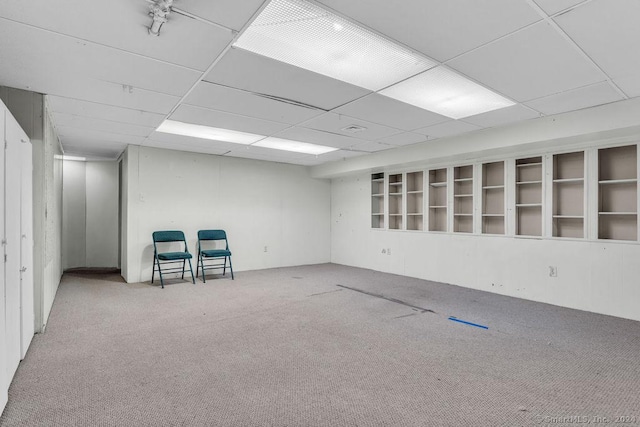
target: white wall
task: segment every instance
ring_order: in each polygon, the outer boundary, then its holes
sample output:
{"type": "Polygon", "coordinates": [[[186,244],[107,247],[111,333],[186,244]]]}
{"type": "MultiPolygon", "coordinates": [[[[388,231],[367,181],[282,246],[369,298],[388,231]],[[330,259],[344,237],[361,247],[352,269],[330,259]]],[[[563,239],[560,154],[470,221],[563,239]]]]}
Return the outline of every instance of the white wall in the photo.
{"type": "Polygon", "coordinates": [[[45,97],[41,94],[12,88],[0,87],[0,97],[14,116],[31,141],[33,161],[33,224],[34,246],[33,254],[34,270],[34,290],[35,332],[43,332],[62,273],[62,161],[54,157],[62,155],[62,149],[46,105],[45,97]]]}
{"type": "Polygon", "coordinates": [[[311,179],[306,167],[144,147],[129,146],[123,160],[123,185],[126,189],[126,213],[123,219],[123,234],[126,238],[122,265],[124,277],[129,283],[151,279],[153,249],[151,235],[153,231],[179,229],[185,231],[191,251],[195,252],[198,229],[226,229],[233,254],[233,264],[236,271],[329,262],[330,258],[330,181],[311,179]]]}
{"type": "Polygon", "coordinates": [[[64,268],[91,267],[118,267],[118,164],[114,161],[96,161],[92,162],[72,161],[64,161],[64,204],[63,215],[64,221],[63,234],[64,268]]]}
{"type": "Polygon", "coordinates": [[[86,167],[85,162],[77,161],[64,161],[63,176],[63,264],[64,270],[81,267],[86,267],[86,167]]]}

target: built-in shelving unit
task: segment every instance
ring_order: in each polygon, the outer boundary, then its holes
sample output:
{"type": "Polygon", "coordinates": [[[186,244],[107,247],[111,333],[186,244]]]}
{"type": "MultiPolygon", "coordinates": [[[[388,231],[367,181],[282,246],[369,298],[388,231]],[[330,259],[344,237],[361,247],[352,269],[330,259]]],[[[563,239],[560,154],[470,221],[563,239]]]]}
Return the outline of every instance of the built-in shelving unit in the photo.
{"type": "Polygon", "coordinates": [[[638,198],[637,175],[637,145],[630,145],[621,147],[598,149],[598,178],[599,182],[598,203],[598,239],[638,240],[638,225],[637,202],[638,198]]]}
{"type": "Polygon", "coordinates": [[[543,186],[542,179],[543,175],[542,170],[542,157],[534,157],[516,160],[516,234],[528,236],[542,236],[542,217],[543,186]]]}
{"type": "Polygon", "coordinates": [[[384,229],[384,173],[375,173],[371,175],[371,227],[378,229],[384,229]]]}
{"type": "Polygon", "coordinates": [[[429,170],[429,231],[447,231],[447,168],[429,170]]]}
{"type": "Polygon", "coordinates": [[[388,176],[389,214],[389,229],[399,230],[403,229],[403,174],[391,174],[388,176]]]}
{"type": "Polygon", "coordinates": [[[454,167],[454,217],[453,222],[454,228],[454,232],[473,233],[473,165],[454,167]]]}
{"type": "Polygon", "coordinates": [[[553,202],[552,213],[553,237],[560,237],[583,238],[584,234],[584,151],[569,153],[553,155],[553,202]]]}
{"type": "Polygon", "coordinates": [[[424,175],[422,171],[406,173],[406,200],[407,230],[423,230],[424,218],[423,214],[424,198],[423,196],[424,192],[424,175]]]}
{"type": "Polygon", "coordinates": [[[498,162],[486,163],[482,165],[482,233],[487,234],[505,234],[505,174],[504,161],[498,162]]]}

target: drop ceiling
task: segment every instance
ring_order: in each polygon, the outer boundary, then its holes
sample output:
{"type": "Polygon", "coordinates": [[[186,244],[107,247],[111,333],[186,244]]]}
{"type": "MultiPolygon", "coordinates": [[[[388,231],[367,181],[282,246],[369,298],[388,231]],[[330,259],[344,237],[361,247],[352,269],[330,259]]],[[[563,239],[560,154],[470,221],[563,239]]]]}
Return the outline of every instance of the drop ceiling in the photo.
{"type": "Polygon", "coordinates": [[[372,91],[231,46],[269,2],[260,0],[175,0],[174,9],[158,37],[148,35],[148,0],[111,0],[108,7],[96,9],[94,2],[75,0],[0,0],[0,85],[46,93],[51,115],[66,154],[115,160],[128,144],[305,165],[315,165],[413,144],[429,144],[441,138],[585,108],[640,96],[640,49],[639,2],[635,0],[448,0],[406,0],[398,3],[385,0],[321,0],[314,3],[434,61],[516,103],[512,106],[456,120],[381,95],[372,91]],[[167,119],[334,147],[338,150],[319,156],[160,133],[155,129],[167,119]]]}

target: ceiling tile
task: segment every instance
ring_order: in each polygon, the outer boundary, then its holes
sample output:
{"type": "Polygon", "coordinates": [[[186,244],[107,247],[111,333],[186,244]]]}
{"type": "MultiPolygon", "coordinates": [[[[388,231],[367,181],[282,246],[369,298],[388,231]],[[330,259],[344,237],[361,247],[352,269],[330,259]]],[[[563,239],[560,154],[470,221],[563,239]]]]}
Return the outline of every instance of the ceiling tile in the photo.
{"type": "Polygon", "coordinates": [[[377,140],[377,142],[398,146],[408,145],[412,144],[426,141],[427,139],[426,135],[416,133],[408,132],[402,132],[394,135],[377,140]]]}
{"type": "Polygon", "coordinates": [[[297,164],[298,160],[315,156],[307,154],[291,152],[260,147],[248,146],[243,146],[224,154],[225,156],[246,158],[258,160],[271,161],[297,164]]]}
{"type": "Polygon", "coordinates": [[[351,147],[351,149],[357,151],[370,153],[375,152],[382,151],[394,148],[397,146],[376,142],[364,142],[362,143],[351,147]]]}
{"type": "Polygon", "coordinates": [[[512,106],[464,118],[464,122],[470,123],[483,128],[495,127],[530,119],[536,118],[540,116],[538,112],[519,104],[517,104],[512,106]]]}
{"type": "Polygon", "coordinates": [[[72,143],[62,143],[65,155],[77,155],[85,157],[89,160],[96,159],[117,159],[127,146],[127,144],[110,142],[103,142],[99,144],[86,144],[82,142],[76,142],[72,143]]]}
{"type": "Polygon", "coordinates": [[[626,75],[626,76],[613,79],[613,81],[625,94],[631,98],[640,96],[640,79],[635,75],[626,75]]]}
{"type": "Polygon", "coordinates": [[[236,114],[219,111],[188,105],[182,105],[169,117],[173,120],[219,128],[239,131],[261,135],[268,136],[287,128],[288,124],[279,123],[248,117],[236,114]]]}
{"type": "Polygon", "coordinates": [[[98,145],[106,142],[121,143],[126,144],[139,145],[143,142],[145,138],[141,136],[126,135],[102,131],[96,130],[80,129],[75,127],[57,126],[56,124],[56,129],[63,145],[66,143],[85,143],[88,145],[98,145]]]}
{"type": "Polygon", "coordinates": [[[333,110],[333,112],[343,114],[398,129],[407,130],[411,130],[443,122],[449,120],[448,118],[396,100],[391,98],[374,93],[333,110]]]}
{"type": "Polygon", "coordinates": [[[200,82],[187,98],[184,103],[212,109],[229,112],[271,121],[294,124],[304,121],[324,113],[324,110],[316,109],[272,99],[249,92],[206,82],[200,82]]]}
{"type": "Polygon", "coordinates": [[[598,82],[605,77],[547,22],[535,25],[464,55],[447,64],[502,94],[522,102],[598,82]]]}
{"type": "Polygon", "coordinates": [[[96,10],[96,4],[90,1],[60,0],[54,2],[43,0],[28,1],[3,0],[0,9],[0,16],[58,33],[72,36],[84,41],[92,42],[198,70],[204,71],[232,40],[233,36],[232,32],[176,13],[171,13],[168,23],[164,24],[158,37],[149,35],[146,27],[150,26],[149,5],[146,1],[110,0],[107,7],[96,10]]]}
{"type": "Polygon", "coordinates": [[[448,122],[439,124],[433,126],[422,128],[415,131],[422,133],[426,135],[431,139],[444,137],[451,136],[468,132],[480,129],[480,127],[460,121],[453,120],[448,122]]]}
{"type": "Polygon", "coordinates": [[[153,127],[148,127],[94,118],[85,117],[66,113],[55,112],[51,114],[56,127],[67,127],[79,129],[84,129],[133,136],[141,136],[145,137],[155,130],[153,127]]]}
{"type": "Polygon", "coordinates": [[[332,113],[327,113],[300,124],[300,126],[327,132],[335,133],[350,137],[356,137],[365,140],[375,140],[398,133],[399,130],[353,118],[345,115],[332,113]],[[358,126],[365,129],[356,132],[351,132],[343,129],[349,126],[358,126]]]}
{"type": "Polygon", "coordinates": [[[276,134],[275,136],[279,138],[287,139],[315,144],[339,148],[346,148],[354,146],[366,141],[359,139],[331,133],[300,127],[292,127],[276,134]]]}
{"type": "Polygon", "coordinates": [[[326,110],[332,109],[370,93],[370,91],[327,77],[286,64],[239,49],[230,49],[222,58],[205,78],[206,81],[254,92],[276,96],[295,103],[300,103],[326,110]]]}
{"type": "Polygon", "coordinates": [[[141,110],[117,107],[103,104],[56,96],[47,96],[48,104],[52,112],[57,113],[65,113],[83,117],[98,118],[110,121],[133,124],[156,128],[164,119],[164,115],[160,114],[146,112],[141,110]]]}
{"type": "Polygon", "coordinates": [[[640,38],[640,26],[637,21],[640,14],[640,3],[636,0],[594,0],[554,19],[562,29],[614,80],[620,80],[623,91],[627,79],[638,81],[638,69],[640,69],[640,50],[637,45],[640,38]],[[597,23],[597,31],[594,31],[594,23],[597,23]]]}
{"type": "Polygon", "coordinates": [[[142,145],[146,146],[184,151],[205,153],[210,154],[223,154],[238,147],[237,144],[202,139],[176,135],[167,134],[158,132],[154,132],[142,145]]]}
{"type": "Polygon", "coordinates": [[[576,89],[527,102],[527,105],[547,115],[557,114],[564,112],[576,110],[617,101],[624,99],[607,81],[593,85],[576,89]]]}
{"type": "Polygon", "coordinates": [[[585,1],[586,0],[534,0],[548,15],[552,15],[576,5],[585,1]]]}
{"type": "Polygon", "coordinates": [[[199,17],[225,26],[240,31],[247,22],[259,9],[265,0],[244,0],[240,1],[234,0],[218,0],[214,1],[208,0],[190,0],[189,2],[176,4],[177,7],[199,17]]]}
{"type": "Polygon", "coordinates": [[[132,54],[87,42],[81,42],[72,38],[29,27],[0,18],[0,39],[4,41],[0,45],[0,83],[14,87],[52,94],[122,106],[134,106],[140,103],[139,97],[156,101],[159,106],[152,107],[150,111],[162,110],[168,104],[178,99],[167,95],[180,96],[196,82],[200,74],[198,72],[148,59],[132,54]],[[64,57],[59,53],[64,51],[64,57]]]}
{"type": "Polygon", "coordinates": [[[322,3],[341,13],[349,16],[363,24],[429,56],[440,61],[445,61],[541,19],[539,15],[525,1],[503,0],[459,0],[439,1],[407,0],[400,2],[384,0],[321,0],[322,3]]]}
{"type": "Polygon", "coordinates": [[[361,156],[366,155],[367,153],[345,150],[338,150],[331,152],[316,156],[311,156],[298,160],[298,163],[302,165],[306,165],[310,166],[335,161],[345,160],[349,158],[361,156]]]}

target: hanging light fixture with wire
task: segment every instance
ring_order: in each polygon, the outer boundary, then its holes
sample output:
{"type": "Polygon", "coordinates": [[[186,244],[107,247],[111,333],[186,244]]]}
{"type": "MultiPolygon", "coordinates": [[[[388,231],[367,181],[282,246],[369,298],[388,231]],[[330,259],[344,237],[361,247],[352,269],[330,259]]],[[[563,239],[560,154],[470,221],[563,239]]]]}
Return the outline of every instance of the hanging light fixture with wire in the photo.
{"type": "Polygon", "coordinates": [[[155,0],[151,6],[149,14],[153,18],[151,25],[148,29],[149,34],[159,36],[162,25],[167,22],[173,3],[173,0],[155,0]]]}

